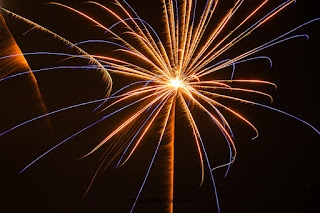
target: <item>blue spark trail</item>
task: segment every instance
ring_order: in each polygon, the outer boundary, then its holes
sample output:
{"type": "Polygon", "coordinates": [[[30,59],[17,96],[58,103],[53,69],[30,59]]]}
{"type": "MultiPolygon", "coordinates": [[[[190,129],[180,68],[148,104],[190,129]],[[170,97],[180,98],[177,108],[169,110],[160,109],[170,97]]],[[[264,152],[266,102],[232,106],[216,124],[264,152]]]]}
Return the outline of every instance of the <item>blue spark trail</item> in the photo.
{"type": "Polygon", "coordinates": [[[68,54],[64,53],[60,53],[46,52],[34,52],[30,53],[24,53],[11,55],[0,57],[0,60],[7,59],[13,57],[21,56],[36,55],[55,55],[60,56],[75,57],[82,58],[90,60],[92,60],[91,58],[83,56],[77,55],[68,54]]]}
{"type": "MultiPolygon", "coordinates": [[[[204,153],[208,167],[210,174],[212,182],[213,187],[214,189],[214,193],[216,201],[218,212],[219,213],[220,213],[220,208],[218,194],[216,186],[215,181],[213,174],[212,168],[206,151],[204,144],[199,131],[197,127],[195,125],[194,127],[198,133],[198,137],[200,141],[203,153],[204,153]]],[[[211,118],[215,121],[209,113],[207,112],[211,118]]],[[[191,117],[194,122],[194,119],[190,113],[190,115],[191,117]]],[[[185,104],[185,100],[183,100],[184,102],[185,104]]],[[[227,141],[229,141],[228,138],[227,141]]],[[[231,150],[231,147],[230,148],[231,150]]]]}
{"type": "MultiPolygon", "coordinates": [[[[168,119],[168,117],[164,126],[164,130],[163,130],[159,139],[159,141],[156,149],[150,164],[147,171],[146,175],[140,188],[138,194],[132,207],[130,211],[130,213],[132,213],[135,206],[139,198],[145,184],[150,172],[152,166],[154,162],[155,158],[157,154],[163,138],[164,132],[167,126],[168,119]]],[[[169,112],[170,114],[172,109],[172,104],[169,112]]],[[[168,99],[167,97],[166,102],[168,99]]]]}
{"type": "Polygon", "coordinates": [[[117,113],[118,112],[122,111],[122,110],[127,108],[139,102],[141,102],[141,101],[146,99],[147,98],[144,98],[140,99],[125,106],[113,112],[106,116],[103,117],[107,117],[106,118],[111,116],[117,113]]]}
{"type": "Polygon", "coordinates": [[[74,45],[68,47],[70,48],[74,46],[77,46],[82,44],[91,43],[105,43],[114,45],[127,50],[134,53],[137,53],[131,50],[131,49],[117,43],[109,41],[103,40],[84,40],[86,41],[82,41],[74,44],[74,45]]]}
{"type": "Polygon", "coordinates": [[[158,151],[162,140],[162,137],[160,141],[158,144],[154,154],[151,162],[147,171],[146,175],[140,188],[138,194],[132,207],[130,211],[130,213],[132,213],[135,206],[139,198],[143,188],[148,177],[152,166],[153,164],[158,151]]]}
{"type": "Polygon", "coordinates": [[[258,51],[255,52],[258,52],[268,48],[284,42],[295,38],[306,37],[308,41],[309,37],[309,36],[305,34],[301,34],[303,35],[296,35],[283,39],[279,41],[277,41],[273,43],[266,45],[267,44],[263,45],[258,51]]]}
{"type": "MultiPolygon", "coordinates": [[[[55,149],[69,140],[88,129],[93,126],[101,122],[111,116],[135,104],[143,100],[144,99],[140,99],[113,112],[105,116],[104,116],[99,120],[79,131],[61,142],[47,151],[41,155],[36,159],[33,161],[22,170],[18,173],[20,174],[36,162],[55,149]]],[[[5,132],[0,134],[0,136],[1,136],[25,124],[49,115],[52,114],[65,110],[73,108],[87,104],[92,103],[94,103],[105,100],[106,99],[102,99],[94,101],[93,101],[76,105],[65,108],[49,113],[43,115],[30,120],[26,122],[20,124],[9,130],[5,132]]]]}
{"type": "Polygon", "coordinates": [[[193,17],[192,25],[191,25],[192,27],[195,22],[195,18],[197,5],[197,0],[195,0],[194,3],[193,17]]]}
{"type": "MultiPolygon", "coordinates": [[[[229,159],[231,163],[232,160],[232,148],[230,144],[231,144],[231,143],[226,134],[223,130],[218,124],[216,120],[211,114],[207,113],[215,124],[216,124],[222,133],[226,140],[228,145],[229,153],[229,159]]],[[[228,175],[231,165],[232,164],[228,165],[228,167],[224,176],[224,178],[228,175]]],[[[230,131],[231,137],[233,137],[233,134],[232,130],[228,124],[228,128],[230,131]]],[[[217,113],[221,119],[224,125],[225,125],[225,124],[220,114],[218,113],[217,113]]],[[[206,97],[203,94],[198,91],[195,91],[199,94],[204,97],[206,97]]],[[[217,112],[219,110],[215,108],[214,108],[217,112]]],[[[210,102],[212,101],[208,101],[212,104],[214,104],[210,102]]]]}
{"type": "MultiPolygon", "coordinates": [[[[32,122],[50,115],[58,113],[64,111],[82,106],[88,105],[101,102],[106,100],[107,99],[122,97],[123,96],[114,96],[112,97],[94,100],[93,101],[85,102],[79,104],[73,105],[63,108],[47,113],[36,117],[19,124],[1,133],[0,132],[0,137],[22,126],[32,122]]],[[[118,112],[143,100],[145,99],[140,99],[136,101],[106,116],[103,117],[108,117],[118,112]]]]}
{"type": "Polygon", "coordinates": [[[252,104],[266,108],[286,115],[299,121],[312,128],[316,133],[320,135],[320,131],[318,130],[313,126],[309,123],[293,115],[283,111],[276,108],[271,107],[267,105],[262,104],[253,102],[251,102],[252,104]]]}
{"type": "Polygon", "coordinates": [[[160,106],[164,101],[165,100],[162,100],[151,113],[145,121],[141,126],[134,136],[130,142],[127,146],[122,155],[116,166],[116,168],[118,168],[124,156],[131,145],[142,129],[144,128],[146,124],[155,112],[160,106]]]}
{"type": "Polygon", "coordinates": [[[56,145],[45,152],[29,164],[18,173],[21,174],[23,172],[39,160],[52,151],[66,142],[76,136],[90,128],[99,123],[105,120],[105,117],[103,117],[103,118],[89,125],[72,135],[56,145]]]}
{"type": "MultiPolygon", "coordinates": [[[[216,186],[215,181],[213,174],[213,170],[211,168],[210,162],[208,156],[203,142],[201,137],[199,137],[200,141],[203,151],[203,152],[205,155],[205,156],[209,170],[213,186],[214,190],[214,193],[216,201],[218,212],[219,213],[220,213],[220,206],[219,201],[218,194],[216,186]]],[[[229,164],[228,171],[230,166],[229,164]]]]}
{"type": "Polygon", "coordinates": [[[19,124],[1,133],[0,132],[0,137],[22,126],[32,122],[50,115],[64,111],[75,108],[82,106],[83,106],[100,102],[106,100],[104,99],[97,99],[99,100],[95,100],[78,104],[70,106],[53,111],[36,117],[19,124]]]}
{"type": "MultiPolygon", "coordinates": [[[[243,63],[249,61],[259,59],[268,59],[270,62],[272,68],[272,61],[269,57],[263,56],[257,56],[259,57],[255,57],[239,61],[234,63],[234,66],[237,64],[243,63]]],[[[231,76],[231,80],[235,79],[234,78],[234,75],[235,71],[234,68],[231,76]]]]}
{"type": "Polygon", "coordinates": [[[223,66],[219,69],[214,70],[216,69],[215,68],[222,64],[226,62],[231,62],[231,63],[233,67],[231,78],[232,80],[232,77],[235,71],[235,62],[233,60],[229,59],[224,59],[226,60],[223,60],[201,71],[200,73],[203,73],[209,70],[213,69],[214,71],[211,72],[211,73],[230,66],[231,65],[223,66]]]}
{"type": "MultiPolygon", "coordinates": [[[[147,25],[152,31],[157,38],[159,42],[160,41],[161,43],[161,40],[158,34],[150,24],[146,21],[138,17],[138,18],[133,17],[131,18],[126,18],[122,20],[117,22],[110,27],[111,28],[107,28],[110,30],[116,26],[126,21],[131,20],[138,20],[147,25]]],[[[104,33],[108,33],[110,31],[107,31],[104,33]]]]}
{"type": "Polygon", "coordinates": [[[146,30],[149,32],[147,29],[149,29],[145,26],[147,25],[153,32],[156,37],[157,37],[158,41],[162,43],[162,42],[159,36],[152,26],[147,22],[140,18],[140,17],[137,13],[131,6],[132,5],[128,4],[125,0],[121,0],[130,8],[137,18],[133,18],[131,19],[136,19],[140,21],[146,30]]]}
{"type": "Polygon", "coordinates": [[[316,21],[320,21],[320,18],[316,18],[316,19],[311,20],[291,30],[286,33],[285,33],[282,35],[270,41],[263,45],[268,45],[273,42],[282,38],[288,35],[293,32],[294,32],[303,27],[316,21]]]}
{"type": "Polygon", "coordinates": [[[275,12],[285,5],[291,1],[293,0],[287,0],[287,1],[283,3],[274,9],[258,21],[242,33],[237,37],[242,37],[240,36],[245,35],[249,32],[255,27],[257,26],[266,19],[268,18],[275,12]]]}
{"type": "Polygon", "coordinates": [[[62,66],[52,67],[44,68],[28,71],[15,74],[11,75],[8,76],[1,79],[0,78],[0,82],[9,79],[24,75],[32,73],[36,73],[39,72],[52,70],[59,69],[103,69],[99,66],[95,65],[90,65],[88,66],[62,66]]]}
{"type": "Polygon", "coordinates": [[[244,63],[245,62],[254,60],[259,59],[265,59],[269,60],[270,64],[270,68],[272,68],[273,64],[272,59],[270,57],[264,56],[258,56],[256,57],[245,59],[234,63],[237,64],[244,63]]]}
{"type": "Polygon", "coordinates": [[[280,40],[282,38],[288,35],[293,32],[294,32],[303,27],[316,21],[320,21],[320,18],[316,18],[316,19],[311,20],[291,30],[286,33],[285,33],[278,37],[266,43],[255,49],[259,49],[254,51],[257,52],[258,52],[265,49],[275,45],[286,41],[295,38],[302,37],[306,37],[308,41],[309,37],[309,36],[305,34],[301,35],[297,35],[293,36],[280,40]],[[281,41],[278,41],[279,40],[281,41]]]}
{"type": "Polygon", "coordinates": [[[138,81],[130,84],[124,87],[123,87],[112,94],[112,95],[105,99],[106,100],[97,107],[92,111],[95,112],[97,110],[110,99],[114,98],[115,95],[124,90],[134,85],[147,82],[146,86],[151,80],[147,80],[149,81],[138,81]]]}
{"type": "MultiPolygon", "coordinates": [[[[217,121],[215,121],[215,119],[210,115],[211,118],[217,126],[218,126],[220,130],[223,134],[227,142],[229,151],[229,160],[231,163],[232,159],[232,148],[230,144],[232,142],[230,142],[222,128],[218,125],[217,125],[217,121]]],[[[225,173],[224,177],[225,179],[228,174],[231,166],[231,165],[232,164],[228,165],[227,169],[225,173]]],[[[211,172],[211,167],[208,163],[208,166],[211,172]]],[[[203,144],[203,148],[205,152],[204,146],[203,144]]],[[[202,140],[201,138],[201,142],[202,144],[202,140]]],[[[229,128],[230,130],[232,129],[230,128],[229,128]]]]}

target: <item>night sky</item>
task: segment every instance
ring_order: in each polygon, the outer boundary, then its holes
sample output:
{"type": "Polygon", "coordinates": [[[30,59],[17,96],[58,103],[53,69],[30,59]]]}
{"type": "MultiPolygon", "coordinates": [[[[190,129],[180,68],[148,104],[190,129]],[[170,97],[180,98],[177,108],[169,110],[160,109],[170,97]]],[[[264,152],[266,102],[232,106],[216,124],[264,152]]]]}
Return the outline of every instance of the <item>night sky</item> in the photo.
{"type": "MultiPolygon", "coordinates": [[[[99,160],[104,151],[103,148],[87,158],[79,159],[90,151],[114,129],[116,124],[124,119],[126,114],[120,115],[105,121],[74,138],[48,155],[20,175],[19,171],[44,152],[58,143],[101,117],[91,111],[98,105],[91,105],[60,113],[24,126],[0,137],[0,213],[32,213],[75,212],[80,213],[129,212],[139,189],[153,154],[157,140],[153,136],[158,134],[158,129],[154,127],[133,156],[123,167],[116,169],[114,162],[104,172],[99,173],[86,197],[82,198],[93,176],[100,164],[99,160]]],[[[233,116],[226,116],[233,128],[238,155],[227,177],[223,179],[225,169],[215,171],[215,176],[222,213],[241,212],[251,213],[306,212],[319,212],[320,190],[319,160],[320,136],[309,127],[300,122],[282,114],[257,106],[229,102],[229,104],[258,128],[260,135],[256,140],[250,140],[254,135],[253,131],[233,116]]],[[[270,57],[273,61],[273,67],[264,59],[237,65],[235,79],[259,79],[273,82],[279,86],[276,90],[268,85],[255,88],[273,95],[274,101],[271,106],[294,115],[308,122],[319,130],[319,91],[318,68],[320,41],[320,25],[319,20],[297,31],[296,34],[308,34],[311,39],[300,38],[288,41],[256,54],[270,57]]],[[[45,107],[42,103],[29,76],[0,82],[0,132],[43,113],[86,101],[104,98],[106,86],[101,79],[101,74],[93,70],[54,70],[35,74],[45,107]]],[[[201,173],[199,160],[191,131],[179,106],[177,106],[175,138],[175,161],[174,212],[217,212],[216,204],[208,170],[205,170],[205,180],[203,186],[199,188],[201,173]]],[[[75,43],[87,39],[109,39],[102,30],[68,10],[54,5],[48,5],[44,0],[0,0],[1,6],[44,26],[75,43]]],[[[312,19],[319,17],[318,1],[298,0],[296,4],[288,7],[223,55],[219,60],[231,58],[262,44],[312,19]]],[[[31,26],[6,14],[2,13],[11,32],[22,52],[34,52],[38,51],[76,53],[64,44],[46,33],[35,30],[26,33],[31,26]]],[[[215,125],[207,125],[211,120],[198,110],[193,110],[213,165],[219,165],[225,162],[228,152],[224,138],[215,125]]],[[[156,161],[134,212],[163,212],[161,199],[157,190],[163,181],[160,174],[166,171],[160,161],[156,161]]],[[[162,10],[161,0],[128,0],[142,18],[149,22],[163,39],[162,10]]],[[[27,56],[26,58],[31,69],[70,64],[84,65],[82,60],[61,61],[63,57],[51,56],[27,56]]],[[[107,26],[111,26],[115,21],[94,6],[76,1],[56,1],[72,6],[102,21],[107,26]]],[[[228,32],[263,0],[247,0],[224,32],[228,32]]],[[[113,51],[102,45],[89,45],[84,48],[90,53],[111,56],[113,51]]],[[[114,92],[133,80],[119,75],[113,75],[114,92]]],[[[221,6],[217,8],[216,20],[220,20],[232,1],[221,0],[221,6]]],[[[267,6],[256,19],[284,1],[270,0],[267,6]]],[[[252,100],[269,105],[268,99],[254,96],[252,100]]],[[[117,9],[110,1],[97,1],[117,9]]],[[[199,0],[199,8],[203,7],[204,1],[199,0]]],[[[219,72],[231,72],[229,68],[219,72]]],[[[1,45],[1,56],[5,53],[1,45]]]]}

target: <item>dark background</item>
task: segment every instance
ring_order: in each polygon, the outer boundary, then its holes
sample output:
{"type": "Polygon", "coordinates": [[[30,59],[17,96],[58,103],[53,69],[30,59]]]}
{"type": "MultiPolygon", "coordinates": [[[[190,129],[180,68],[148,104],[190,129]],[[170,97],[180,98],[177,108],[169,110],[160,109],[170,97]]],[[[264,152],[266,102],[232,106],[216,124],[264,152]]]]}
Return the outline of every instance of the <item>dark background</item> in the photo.
{"type": "MultiPolygon", "coordinates": [[[[19,176],[17,172],[38,156],[65,138],[96,120],[100,117],[90,112],[96,106],[89,106],[68,111],[50,117],[49,121],[38,121],[18,129],[0,138],[1,169],[0,180],[0,212],[8,213],[29,212],[95,212],[128,212],[140,186],[155,147],[154,139],[151,133],[128,163],[120,169],[113,169],[114,165],[98,176],[86,197],[81,199],[91,179],[99,165],[98,161],[103,151],[99,151],[88,158],[79,160],[109,133],[120,118],[110,119],[78,136],[51,153],[19,176]]],[[[221,208],[221,212],[319,212],[318,203],[320,199],[319,184],[319,135],[307,126],[289,117],[257,106],[233,104],[233,107],[254,124],[260,130],[260,137],[252,142],[253,131],[231,116],[228,117],[235,133],[235,140],[238,150],[238,157],[227,177],[223,179],[223,169],[215,173],[221,208]]],[[[283,110],[305,120],[319,129],[319,100],[318,77],[319,23],[316,22],[296,32],[298,34],[308,34],[311,39],[295,39],[273,47],[258,54],[273,58],[273,69],[264,59],[237,66],[236,78],[256,78],[273,82],[278,85],[278,90],[262,86],[262,90],[274,95],[273,107],[283,110]]],[[[185,119],[178,109],[176,129],[175,164],[175,212],[217,212],[209,175],[207,170],[203,187],[199,188],[200,176],[199,162],[192,136],[185,119]]],[[[104,96],[105,86],[100,74],[94,71],[72,70],[56,70],[43,73],[36,74],[40,90],[49,111],[88,100],[100,99],[104,96]]],[[[57,6],[42,4],[47,1],[2,0],[2,6],[44,26],[73,42],[77,42],[86,39],[105,39],[104,31],[75,14],[57,6]]],[[[299,0],[295,5],[291,5],[229,51],[220,59],[230,58],[265,42],[309,20],[319,17],[317,1],[299,0]]],[[[1,83],[1,132],[36,115],[39,110],[35,104],[27,101],[32,94],[24,95],[24,89],[17,89],[28,85],[16,79],[8,83],[1,83]]],[[[73,53],[66,46],[45,33],[35,30],[23,35],[31,26],[4,14],[8,26],[23,52],[47,51],[73,53]]],[[[225,162],[227,150],[223,138],[214,126],[207,125],[208,121],[200,112],[195,111],[200,130],[205,140],[213,166],[225,162]]],[[[158,161],[152,171],[135,212],[160,212],[158,196],[153,187],[159,184],[158,172],[162,169],[158,161]]],[[[161,2],[157,0],[129,1],[141,17],[150,22],[158,32],[162,32],[161,19],[161,2]]],[[[91,5],[80,4],[81,1],[58,1],[85,11],[109,26],[115,21],[91,5]]],[[[54,66],[61,63],[61,57],[29,56],[27,59],[32,69],[54,66]]],[[[255,1],[247,0],[234,20],[240,19],[259,4],[255,1]]],[[[111,51],[101,46],[88,46],[89,53],[112,55],[111,51]]],[[[128,79],[114,75],[114,90],[128,83],[128,79]]],[[[284,1],[270,1],[261,14],[274,7],[284,1]]],[[[225,1],[217,11],[225,11],[230,1],[225,1]]],[[[269,106],[267,99],[254,99],[269,106]]],[[[239,22],[230,21],[230,28],[239,22]]],[[[216,21],[223,14],[218,12],[216,21]]],[[[112,8],[112,3],[104,3],[112,8]]],[[[204,3],[200,1],[199,8],[204,3]]]]}

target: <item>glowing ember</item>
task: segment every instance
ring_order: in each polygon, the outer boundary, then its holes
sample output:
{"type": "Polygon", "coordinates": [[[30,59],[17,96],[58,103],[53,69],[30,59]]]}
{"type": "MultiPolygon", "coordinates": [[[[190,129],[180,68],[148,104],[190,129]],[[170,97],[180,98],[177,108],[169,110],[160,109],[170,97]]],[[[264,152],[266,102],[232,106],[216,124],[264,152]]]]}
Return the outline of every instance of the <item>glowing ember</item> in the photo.
{"type": "Polygon", "coordinates": [[[176,90],[181,87],[183,87],[183,84],[181,80],[177,77],[176,79],[172,79],[169,84],[170,87],[174,87],[176,90]]]}

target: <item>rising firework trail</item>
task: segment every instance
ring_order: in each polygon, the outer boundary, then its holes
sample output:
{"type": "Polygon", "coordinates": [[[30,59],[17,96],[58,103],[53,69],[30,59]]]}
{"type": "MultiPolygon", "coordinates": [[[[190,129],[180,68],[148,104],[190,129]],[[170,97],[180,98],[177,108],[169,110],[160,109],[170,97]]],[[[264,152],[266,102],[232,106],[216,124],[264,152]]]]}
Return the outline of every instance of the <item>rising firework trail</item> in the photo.
{"type": "MultiPolygon", "coordinates": [[[[64,111],[86,105],[99,104],[94,111],[102,116],[99,120],[80,130],[53,147],[26,166],[20,173],[24,171],[53,150],[72,138],[115,115],[125,114],[126,119],[114,126],[114,130],[109,134],[87,154],[83,158],[90,156],[100,149],[106,150],[101,158],[102,162],[91,181],[86,194],[97,174],[114,161],[117,167],[121,167],[134,155],[136,150],[153,128],[157,130],[157,144],[149,166],[130,211],[133,212],[138,202],[155,160],[159,152],[164,153],[164,163],[167,167],[166,181],[167,187],[165,193],[168,201],[174,201],[174,148],[176,116],[178,111],[183,113],[192,133],[200,164],[201,176],[200,186],[204,181],[206,172],[210,175],[213,189],[212,193],[215,198],[218,212],[220,212],[218,193],[213,172],[219,168],[224,168],[226,177],[237,155],[232,127],[224,114],[232,115],[253,129],[253,139],[258,137],[258,130],[250,121],[223,101],[244,103],[262,107],[284,114],[301,122],[310,127],[319,134],[318,130],[307,122],[295,116],[278,109],[244,98],[239,97],[233,94],[250,94],[259,95],[273,101],[272,96],[264,92],[252,89],[252,85],[267,87],[277,87],[274,83],[258,79],[235,79],[235,69],[238,64],[253,60],[264,59],[272,63],[271,58],[255,55],[260,51],[291,39],[310,38],[304,34],[293,34],[299,29],[318,20],[314,19],[268,42],[228,59],[222,57],[243,39],[247,37],[295,1],[291,0],[286,1],[265,13],[261,13],[268,4],[269,0],[262,1],[249,13],[241,20],[233,20],[239,22],[232,30],[228,28],[232,19],[244,5],[245,1],[241,0],[234,1],[219,23],[213,22],[215,13],[219,6],[219,0],[207,0],[203,7],[195,0],[162,0],[165,29],[165,36],[160,36],[150,24],[141,18],[133,8],[124,0],[115,0],[117,12],[103,4],[92,1],[86,2],[101,11],[113,17],[116,21],[112,26],[105,26],[103,22],[79,10],[67,5],[59,3],[51,3],[76,14],[102,29],[109,40],[89,40],[73,43],[44,27],[37,24],[6,9],[2,8],[6,12],[38,29],[50,34],[61,40],[70,48],[76,49],[79,54],[75,55],[63,53],[45,52],[28,53],[3,56],[0,60],[26,55],[56,55],[63,56],[67,60],[77,58],[91,62],[86,66],[61,66],[44,68],[31,71],[36,73],[53,69],[91,69],[101,71],[107,84],[107,94],[105,98],[89,101],[50,112],[19,124],[1,133],[1,136],[38,119],[64,111]],[[225,164],[214,167],[209,157],[210,153],[202,136],[194,114],[193,109],[197,109],[209,117],[213,125],[218,127],[225,139],[229,149],[228,160],[225,164]],[[91,54],[84,50],[85,45],[94,43],[110,45],[115,49],[115,57],[91,54]],[[114,93],[110,93],[112,83],[110,74],[115,73],[135,80],[114,93]],[[220,78],[218,72],[229,73],[228,77],[220,78]]],[[[0,82],[26,74],[31,72],[10,75],[2,78],[0,82]]],[[[173,202],[166,205],[166,212],[173,212],[173,202]]]]}

